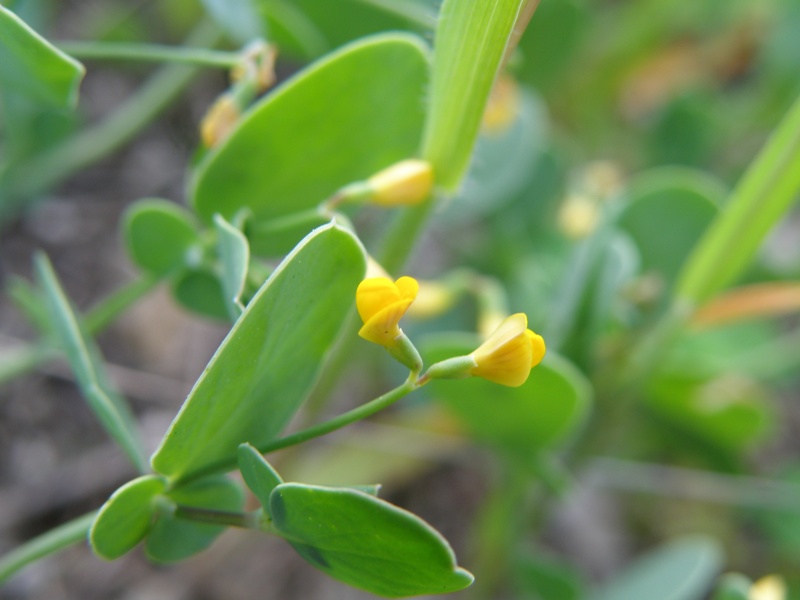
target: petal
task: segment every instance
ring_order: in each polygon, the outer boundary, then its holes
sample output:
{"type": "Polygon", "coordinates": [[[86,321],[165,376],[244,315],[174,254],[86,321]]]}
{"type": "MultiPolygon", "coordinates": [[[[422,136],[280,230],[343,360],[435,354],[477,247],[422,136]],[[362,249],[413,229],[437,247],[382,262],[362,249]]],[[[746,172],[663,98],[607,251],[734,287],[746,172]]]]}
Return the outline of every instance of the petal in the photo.
{"type": "Polygon", "coordinates": [[[417,280],[409,276],[405,276],[398,279],[395,283],[397,289],[403,299],[409,299],[412,301],[416,298],[419,291],[419,284],[417,280]]]}
{"type": "Polygon", "coordinates": [[[363,322],[366,323],[381,310],[393,303],[401,299],[400,292],[395,284],[390,279],[381,277],[364,279],[359,285],[356,292],[356,303],[358,312],[363,322]]]}
{"type": "Polygon", "coordinates": [[[472,354],[478,364],[480,364],[484,358],[490,356],[501,347],[512,339],[524,333],[527,329],[527,316],[523,313],[517,313],[506,318],[489,337],[484,343],[475,350],[472,354]]]}
{"type": "Polygon", "coordinates": [[[532,359],[531,368],[537,366],[543,358],[546,352],[546,347],[543,337],[528,329],[526,333],[531,342],[532,350],[532,359]]]}
{"type": "Polygon", "coordinates": [[[380,310],[368,320],[358,332],[359,336],[371,342],[387,347],[393,344],[395,339],[400,335],[400,330],[398,326],[399,321],[408,309],[413,300],[409,299],[405,300],[399,300],[380,310]]]}
{"type": "Polygon", "coordinates": [[[533,349],[530,338],[526,335],[524,331],[506,342],[489,355],[484,355],[480,360],[473,353],[477,366],[471,370],[472,374],[486,379],[493,382],[512,387],[517,387],[525,383],[529,375],[531,368],[533,349]]]}

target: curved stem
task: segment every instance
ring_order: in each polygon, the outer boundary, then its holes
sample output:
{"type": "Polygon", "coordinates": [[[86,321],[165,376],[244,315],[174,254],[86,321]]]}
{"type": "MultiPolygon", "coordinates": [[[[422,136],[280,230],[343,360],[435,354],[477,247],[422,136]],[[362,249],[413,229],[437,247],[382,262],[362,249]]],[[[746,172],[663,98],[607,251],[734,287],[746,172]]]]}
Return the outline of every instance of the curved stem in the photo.
{"type": "Polygon", "coordinates": [[[79,59],[118,60],[125,60],[149,62],[168,62],[210,67],[231,68],[237,65],[241,61],[240,53],[203,48],[140,43],[126,43],[87,41],[65,41],[57,44],[59,48],[69,55],[79,59]]]}
{"type": "MultiPolygon", "coordinates": [[[[264,454],[302,443],[327,434],[370,416],[388,407],[420,386],[415,377],[410,376],[403,384],[365,404],[342,414],[332,419],[281,438],[275,439],[260,445],[254,445],[257,450],[264,454]]],[[[190,476],[171,482],[183,484],[193,481],[209,474],[228,470],[236,465],[237,460],[235,456],[210,465],[194,472],[190,476]]]]}
{"type": "Polygon", "coordinates": [[[236,512],[224,511],[193,507],[176,504],[172,507],[171,514],[174,518],[208,524],[241,528],[255,530],[260,530],[261,526],[259,517],[260,511],[246,512],[236,512]]]}
{"type": "Polygon", "coordinates": [[[96,513],[92,512],[61,525],[37,537],[32,539],[0,558],[0,583],[27,565],[39,559],[59,551],[78,542],[85,540],[95,517],[96,513]]]}

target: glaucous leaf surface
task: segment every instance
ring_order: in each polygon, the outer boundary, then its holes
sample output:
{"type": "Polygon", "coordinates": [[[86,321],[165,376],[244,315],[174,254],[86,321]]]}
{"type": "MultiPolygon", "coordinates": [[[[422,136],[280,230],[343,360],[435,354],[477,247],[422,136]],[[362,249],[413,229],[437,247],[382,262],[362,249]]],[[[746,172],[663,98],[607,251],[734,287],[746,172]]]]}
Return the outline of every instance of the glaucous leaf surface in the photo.
{"type": "Polygon", "coordinates": [[[422,40],[411,35],[387,34],[364,39],[347,46],[313,64],[273,92],[246,114],[226,141],[209,153],[196,172],[192,184],[193,203],[201,218],[210,220],[215,212],[229,219],[241,208],[248,207],[255,222],[279,217],[313,208],[347,183],[364,179],[390,164],[412,156],[417,152],[423,123],[423,104],[428,74],[427,49],[422,40]]]}
{"type": "Polygon", "coordinates": [[[251,250],[254,255],[266,257],[282,256],[289,252],[311,230],[328,222],[329,218],[314,209],[291,214],[284,217],[258,222],[246,221],[244,231],[249,241],[251,250]]]}
{"type": "Polygon", "coordinates": [[[146,475],[130,481],[116,490],[101,508],[89,532],[89,540],[94,552],[103,558],[113,560],[122,556],[136,546],[147,534],[155,519],[154,499],[166,490],[166,482],[160,476],[146,475]]]}
{"type": "MultiPolygon", "coordinates": [[[[205,549],[225,530],[224,526],[201,523],[176,518],[162,513],[156,520],[146,538],[145,548],[148,558],[158,562],[176,562],[187,558],[205,549]]],[[[183,506],[233,512],[242,510],[244,502],[244,493],[240,486],[223,476],[215,476],[196,481],[168,492],[164,495],[174,502],[183,506]]]]}
{"type": "Polygon", "coordinates": [[[79,86],[85,72],[84,66],[55,47],[37,33],[15,14],[0,4],[0,85],[10,88],[35,100],[59,108],[74,108],[77,103],[79,86]]]}
{"type": "Polygon", "coordinates": [[[265,37],[265,30],[261,13],[258,8],[260,3],[256,0],[201,0],[203,6],[208,14],[220,27],[232,41],[243,45],[257,38],[265,37]]]}
{"type": "MultiPolygon", "coordinates": [[[[529,459],[537,453],[565,442],[576,433],[584,423],[591,405],[591,388],[582,374],[564,358],[549,350],[544,361],[532,370],[527,382],[518,388],[505,387],[479,378],[456,380],[434,380],[427,386],[434,398],[442,402],[458,417],[477,440],[529,459]]],[[[431,337],[421,348],[427,365],[454,356],[469,354],[481,343],[475,335],[431,337]]]]}
{"type": "Polygon", "coordinates": [[[340,581],[385,597],[400,597],[453,592],[467,587],[473,580],[472,574],[458,567],[452,550],[446,540],[429,525],[416,516],[369,494],[348,488],[330,488],[289,483],[280,485],[272,492],[269,505],[274,531],[289,541],[302,557],[314,566],[340,581]]]}
{"type": "Polygon", "coordinates": [[[105,371],[99,350],[90,337],[86,335],[61,286],[49,260],[43,253],[35,258],[36,272],[49,308],[51,325],[48,330],[52,329],[68,361],[83,395],[88,404],[110,436],[119,444],[125,453],[141,473],[145,470],[144,452],[139,438],[135,420],[127,402],[114,389],[105,371]]]}
{"type": "Polygon", "coordinates": [[[248,242],[242,231],[234,226],[219,215],[214,216],[214,225],[217,232],[217,246],[222,268],[221,284],[223,291],[223,297],[229,314],[232,320],[238,318],[244,309],[242,298],[247,278],[250,258],[250,251],[248,242]]]}
{"type": "Polygon", "coordinates": [[[695,536],[676,539],[641,557],[588,596],[590,600],[692,600],[704,599],[723,565],[723,553],[718,543],[713,539],[701,536],[695,536]]]}
{"type": "Polygon", "coordinates": [[[144,199],[137,202],[126,211],[123,221],[123,234],[132,261],[144,271],[163,277],[183,267],[189,262],[187,254],[199,240],[199,234],[190,212],[174,203],[159,199],[144,199]]]}
{"type": "Polygon", "coordinates": [[[243,478],[247,486],[257,498],[264,509],[268,511],[270,493],[283,482],[280,476],[258,451],[251,444],[241,444],[238,449],[238,465],[243,478]]]}
{"type": "Polygon", "coordinates": [[[188,269],[179,273],[172,283],[171,287],[173,296],[183,307],[193,312],[208,318],[224,321],[230,321],[231,317],[225,300],[223,286],[216,272],[209,267],[202,267],[194,269],[188,269]]]}
{"type": "Polygon", "coordinates": [[[670,289],[687,256],[717,214],[725,196],[724,187],[713,178],[703,173],[686,168],[668,167],[652,170],[642,174],[632,181],[628,191],[630,202],[622,211],[618,220],[619,227],[629,235],[639,250],[642,272],[659,275],[666,289],[670,289]]]}
{"type": "Polygon", "coordinates": [[[197,382],[152,459],[156,471],[178,480],[204,473],[226,470],[236,464],[238,445],[248,442],[257,448],[275,438],[303,402],[326,355],[354,304],[355,291],[365,272],[364,252],[359,242],[350,232],[332,224],[315,230],[281,263],[251,301],[197,382]]]}

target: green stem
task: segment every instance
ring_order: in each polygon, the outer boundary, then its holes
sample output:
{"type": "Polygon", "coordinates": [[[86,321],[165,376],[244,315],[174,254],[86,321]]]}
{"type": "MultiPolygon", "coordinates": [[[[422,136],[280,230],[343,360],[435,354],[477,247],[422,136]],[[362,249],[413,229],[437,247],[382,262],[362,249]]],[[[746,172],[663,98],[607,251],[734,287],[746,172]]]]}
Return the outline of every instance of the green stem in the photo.
{"type": "Polygon", "coordinates": [[[78,59],[121,60],[156,62],[168,62],[211,67],[232,68],[240,62],[241,58],[238,52],[222,51],[205,48],[197,48],[141,43],[126,43],[87,41],[65,41],[57,44],[62,51],[78,59]]]}
{"type": "MultiPolygon", "coordinates": [[[[335,431],[355,422],[366,418],[388,407],[411,392],[421,387],[414,377],[409,377],[403,384],[376,398],[369,402],[342,414],[330,420],[302,430],[290,435],[255,446],[258,451],[265,454],[299,444],[335,431]]],[[[193,472],[190,476],[180,480],[181,485],[207,475],[230,469],[236,465],[238,459],[234,456],[209,465],[200,470],[193,472]]]]}
{"type": "Polygon", "coordinates": [[[97,513],[93,512],[61,525],[37,537],[32,539],[0,558],[0,583],[27,565],[40,559],[86,539],[90,527],[97,513]]]}
{"type": "Polygon", "coordinates": [[[255,530],[262,530],[259,516],[261,511],[247,512],[248,513],[222,511],[181,505],[175,504],[169,514],[178,519],[208,524],[241,528],[255,530]]]}
{"type": "MultiPolygon", "coordinates": [[[[30,198],[38,196],[79,170],[106,156],[130,140],[167,107],[173,102],[199,71],[198,67],[185,65],[168,65],[160,69],[134,94],[106,119],[80,132],[9,173],[4,184],[4,196],[0,211],[0,221],[9,217],[30,198]]],[[[213,45],[220,37],[218,30],[211,24],[204,22],[187,38],[187,45],[213,45]]]]}
{"type": "Polygon", "coordinates": [[[377,259],[389,274],[395,274],[401,270],[412,250],[436,202],[436,198],[431,198],[417,206],[406,209],[397,217],[387,234],[377,259]]]}
{"type": "MultiPolygon", "coordinates": [[[[143,278],[130,283],[113,293],[98,304],[86,314],[84,320],[88,334],[96,334],[104,329],[127,308],[149,292],[158,284],[159,280],[146,274],[143,278]]],[[[28,346],[24,346],[13,351],[10,356],[4,357],[0,361],[0,385],[32,371],[57,356],[55,349],[46,342],[42,341],[28,346]]]]}

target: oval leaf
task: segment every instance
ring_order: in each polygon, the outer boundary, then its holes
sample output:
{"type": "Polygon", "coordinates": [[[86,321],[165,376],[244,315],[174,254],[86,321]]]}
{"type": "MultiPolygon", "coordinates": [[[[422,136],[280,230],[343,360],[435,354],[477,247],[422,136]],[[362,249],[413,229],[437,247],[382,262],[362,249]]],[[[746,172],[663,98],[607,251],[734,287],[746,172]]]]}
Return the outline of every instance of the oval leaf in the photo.
{"type": "Polygon", "coordinates": [[[11,89],[44,103],[61,108],[74,108],[78,99],[78,89],[85,72],[83,65],[59,50],[38,34],[16,15],[0,3],[0,87],[11,89]]]}
{"type": "Polygon", "coordinates": [[[283,482],[280,476],[258,451],[251,444],[241,444],[238,449],[238,465],[245,483],[254,494],[264,509],[269,511],[269,497],[273,490],[283,482]]]}
{"type": "MultiPolygon", "coordinates": [[[[173,562],[185,559],[205,549],[225,530],[224,526],[199,523],[175,518],[168,515],[161,515],[148,533],[145,546],[147,555],[150,559],[159,562],[173,562]]],[[[244,495],[242,489],[232,481],[220,476],[203,479],[169,492],[165,495],[177,504],[184,506],[222,511],[241,511],[244,503],[244,495]]]]}
{"type": "Polygon", "coordinates": [[[177,479],[227,469],[236,464],[238,445],[249,442],[257,448],[275,438],[303,402],[325,357],[354,303],[355,291],[365,272],[364,251],[357,239],[348,231],[332,224],[312,233],[285,259],[251,301],[201,376],[152,459],[156,471],[177,479]]]}
{"type": "Polygon", "coordinates": [[[225,304],[230,317],[234,320],[240,316],[244,309],[242,298],[247,278],[250,256],[249,244],[243,233],[219,215],[215,215],[214,222],[218,237],[217,247],[222,264],[222,286],[225,304]]]}
{"type": "Polygon", "coordinates": [[[700,600],[705,597],[722,565],[723,555],[720,547],[714,540],[706,537],[696,536],[675,540],[649,553],[632,564],[590,596],[590,600],[685,600],[700,600]]]}
{"type": "Polygon", "coordinates": [[[347,46],[310,67],[272,94],[251,111],[223,144],[209,154],[196,173],[193,183],[193,203],[201,217],[208,220],[217,212],[229,219],[241,208],[249,207],[256,222],[315,207],[345,184],[366,178],[388,165],[415,154],[418,148],[423,118],[422,102],[427,76],[426,47],[414,36],[393,34],[373,37],[347,46]]]}
{"type": "Polygon", "coordinates": [[[399,597],[453,592],[469,586],[473,580],[472,574],[458,567],[452,550],[446,540],[426,523],[414,515],[364,492],[345,488],[329,488],[289,483],[277,486],[270,497],[270,511],[275,532],[287,539],[305,560],[340,581],[385,597],[399,597]]]}
{"type": "Polygon", "coordinates": [[[132,261],[144,271],[163,277],[187,264],[187,254],[192,246],[198,242],[198,233],[190,213],[174,203],[158,199],[144,199],[136,202],[125,214],[123,228],[126,244],[132,261]]]}
{"type": "MultiPolygon", "coordinates": [[[[504,387],[479,378],[459,380],[434,380],[428,385],[436,399],[441,401],[458,417],[477,440],[510,451],[528,461],[534,454],[564,442],[576,433],[587,417],[591,402],[591,388],[582,374],[566,360],[549,351],[544,362],[532,370],[527,382],[518,388],[504,387]]],[[[452,357],[471,353],[481,342],[474,336],[464,336],[448,336],[430,340],[424,345],[426,364],[452,357]]]]}
{"type": "Polygon", "coordinates": [[[122,556],[133,548],[146,536],[154,521],[154,499],[166,490],[166,484],[162,477],[148,475],[133,480],[116,490],[101,508],[89,532],[89,541],[95,553],[102,558],[113,560],[122,556]]]}
{"type": "Polygon", "coordinates": [[[182,271],[172,283],[172,293],[175,299],[186,309],[208,318],[226,321],[230,321],[230,315],[225,300],[225,294],[222,284],[216,274],[209,268],[201,268],[182,271]]]}

